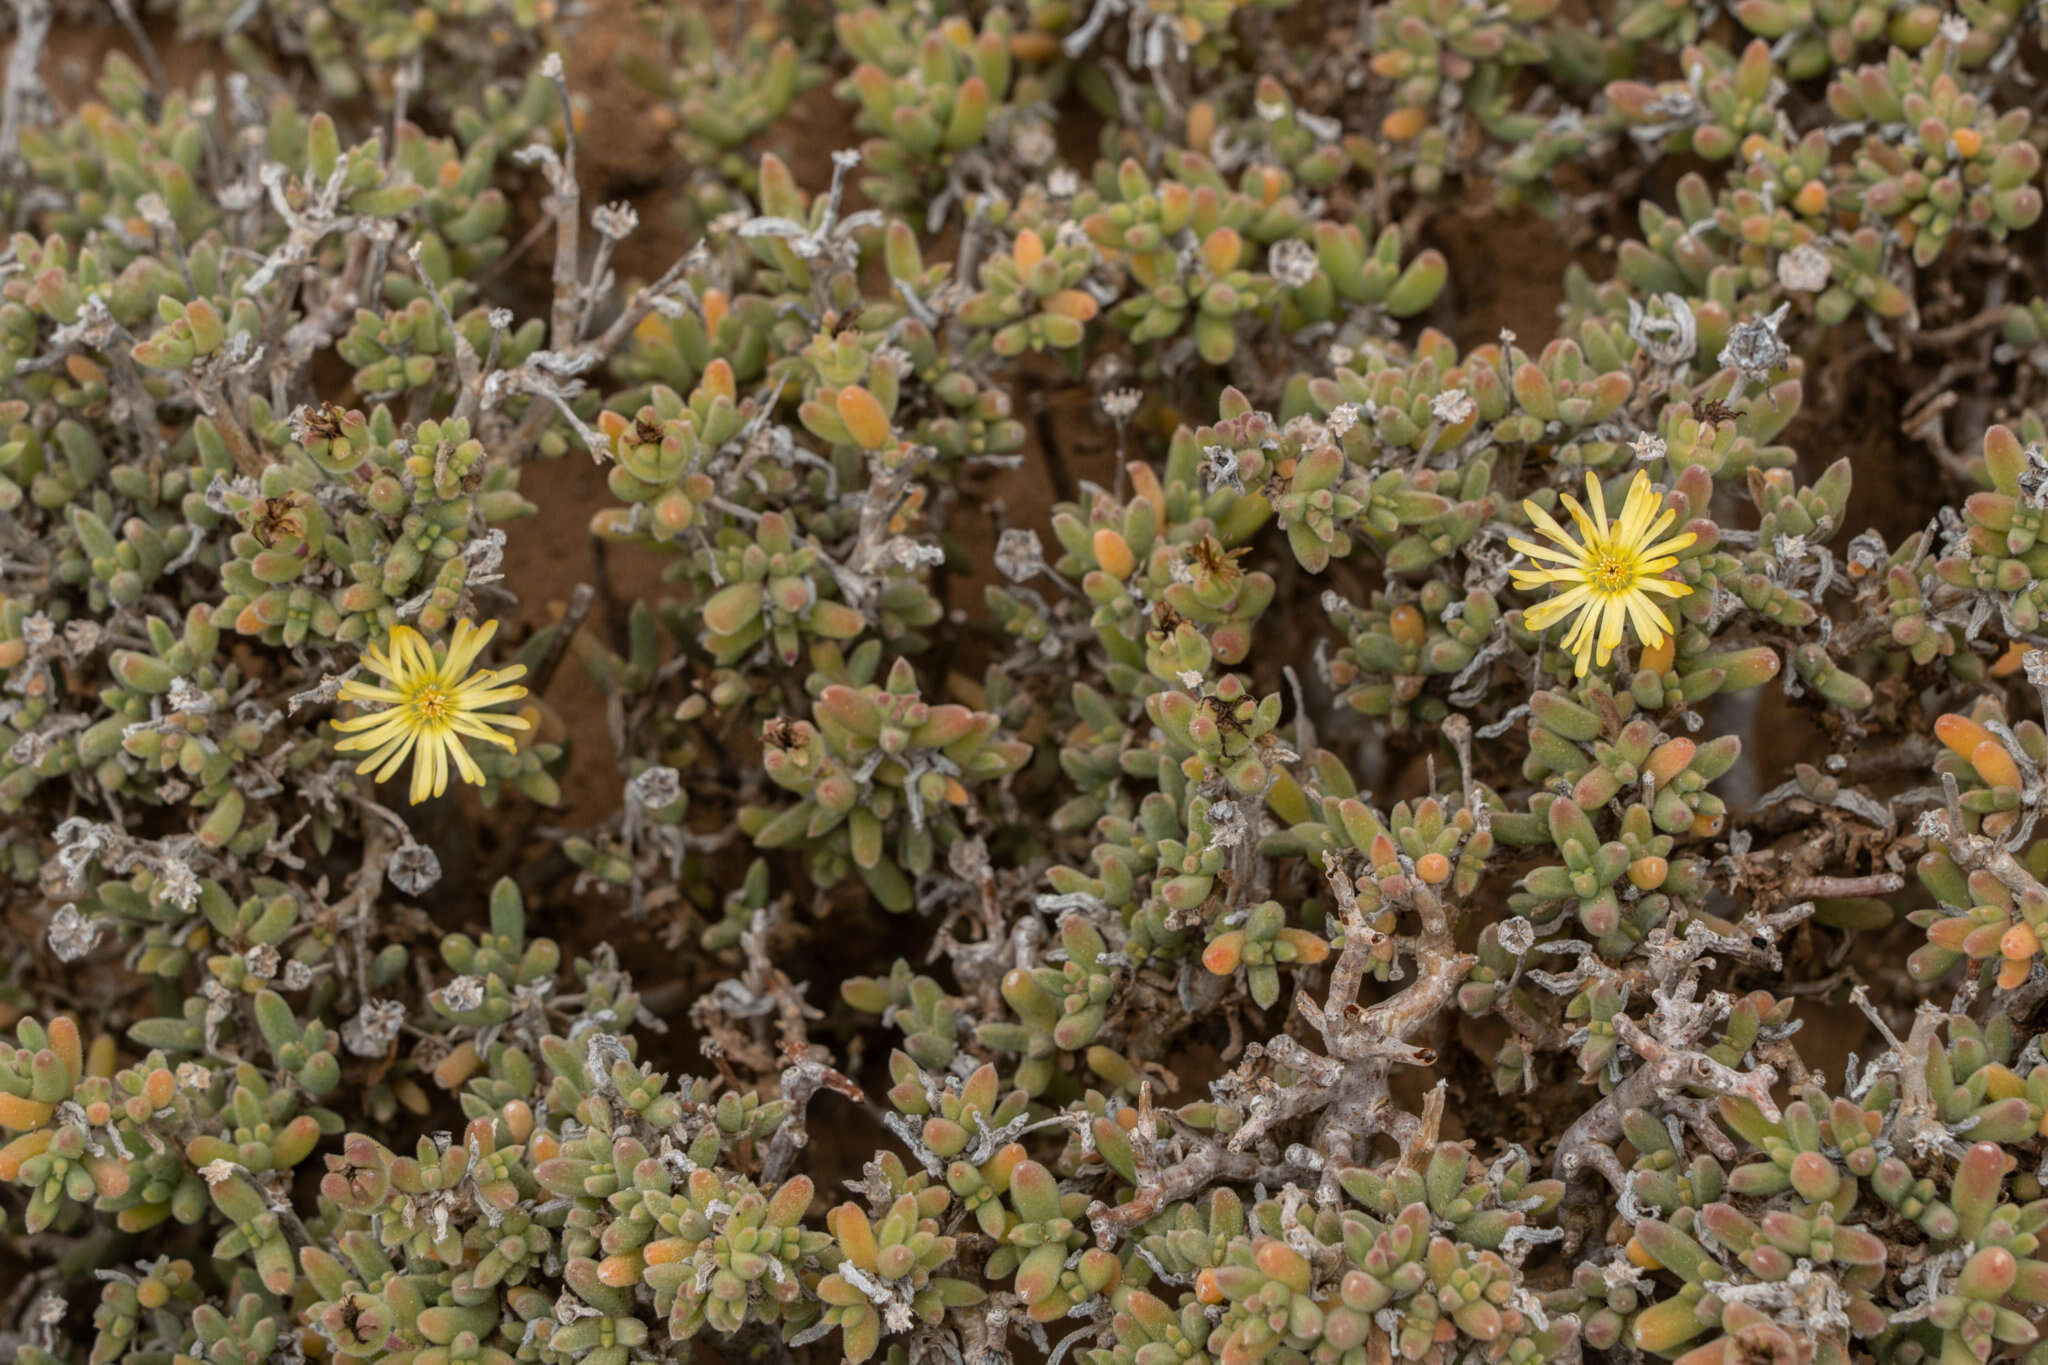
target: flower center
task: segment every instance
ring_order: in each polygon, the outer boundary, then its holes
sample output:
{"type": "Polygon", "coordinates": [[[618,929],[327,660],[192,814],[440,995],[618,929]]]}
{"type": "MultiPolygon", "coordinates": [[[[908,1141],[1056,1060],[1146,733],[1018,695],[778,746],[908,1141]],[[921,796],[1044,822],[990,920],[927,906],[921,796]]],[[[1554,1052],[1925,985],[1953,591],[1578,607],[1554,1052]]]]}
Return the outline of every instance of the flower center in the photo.
{"type": "Polygon", "coordinates": [[[1589,555],[1589,578],[1596,591],[1615,593],[1625,590],[1632,584],[1636,576],[1635,564],[1631,557],[1611,549],[1600,549],[1589,555]]]}
{"type": "Polygon", "coordinates": [[[430,685],[421,689],[414,695],[412,704],[420,720],[428,724],[439,724],[446,721],[453,708],[448,693],[438,686],[430,685]]]}

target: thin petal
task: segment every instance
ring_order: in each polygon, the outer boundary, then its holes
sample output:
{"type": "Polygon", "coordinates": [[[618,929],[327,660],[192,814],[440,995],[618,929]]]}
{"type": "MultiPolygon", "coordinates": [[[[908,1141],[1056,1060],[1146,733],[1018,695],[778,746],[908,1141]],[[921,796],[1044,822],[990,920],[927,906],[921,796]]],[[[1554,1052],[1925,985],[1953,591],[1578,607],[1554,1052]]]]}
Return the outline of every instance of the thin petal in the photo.
{"type": "Polygon", "coordinates": [[[1672,555],[1689,547],[1697,541],[1697,533],[1685,532],[1653,545],[1647,546],[1641,553],[1648,558],[1672,555]]]}
{"type": "Polygon", "coordinates": [[[1677,509],[1666,508],[1653,518],[1645,517],[1643,525],[1637,529],[1631,539],[1636,544],[1646,544],[1662,533],[1677,520],[1677,509]]]}
{"type": "Polygon", "coordinates": [[[1593,656],[1593,627],[1597,619],[1597,611],[1589,606],[1572,633],[1564,641],[1564,646],[1575,659],[1574,674],[1578,677],[1584,677],[1591,667],[1593,656]]]}
{"type": "Polygon", "coordinates": [[[335,747],[338,753],[356,752],[381,753],[395,745],[408,745],[414,741],[414,732],[406,727],[371,732],[337,741],[335,747]]]}
{"type": "Polygon", "coordinates": [[[340,700],[351,702],[367,702],[388,705],[402,704],[406,698],[403,693],[394,689],[352,679],[341,685],[337,693],[340,700]]]}
{"type": "Polygon", "coordinates": [[[525,665],[515,663],[501,668],[480,670],[464,681],[468,683],[491,685],[512,685],[525,676],[527,671],[525,665]]]}
{"type": "Polygon", "coordinates": [[[362,662],[371,672],[388,681],[396,683],[402,681],[399,667],[382,647],[372,646],[362,655],[362,662]]]}
{"type": "Polygon", "coordinates": [[[1588,600],[1562,643],[1571,652],[1590,651],[1596,636],[1600,615],[1600,606],[1596,600],[1588,600]]]}
{"type": "Polygon", "coordinates": [[[493,619],[480,628],[466,619],[458,623],[442,668],[441,676],[447,685],[452,686],[461,680],[498,630],[498,622],[493,619]]]}
{"type": "Polygon", "coordinates": [[[1511,548],[1533,559],[1546,559],[1559,563],[1576,565],[1584,563],[1584,554],[1576,552],[1569,552],[1551,547],[1539,545],[1516,537],[1511,537],[1508,542],[1511,548]]]}
{"type": "Polygon", "coordinates": [[[1646,473],[1639,470],[1629,485],[1620,517],[1617,524],[1617,536],[1623,543],[1633,544],[1639,541],[1645,528],[1657,514],[1662,502],[1651,487],[1646,473]]]}
{"type": "Polygon", "coordinates": [[[1626,618],[1625,597],[1612,597],[1606,601],[1599,636],[1598,663],[1603,667],[1610,661],[1613,651],[1625,636],[1626,618]]]}
{"type": "Polygon", "coordinates": [[[1595,524],[1602,539],[1606,539],[1610,534],[1610,528],[1604,501],[1604,493],[1597,477],[1590,469],[1586,474],[1589,505],[1591,509],[1595,524]]]}
{"type": "Polygon", "coordinates": [[[1638,603],[1643,611],[1655,624],[1662,635],[1670,635],[1676,632],[1670,617],[1661,606],[1652,599],[1639,595],[1634,595],[1633,600],[1638,603]]]}
{"type": "Polygon", "coordinates": [[[1604,538],[1604,531],[1593,520],[1577,500],[1569,495],[1561,495],[1560,499],[1572,517],[1580,532],[1581,539],[1590,545],[1604,538]]]}
{"type": "MultiPolygon", "coordinates": [[[[367,711],[354,716],[334,718],[330,723],[336,730],[344,733],[369,732],[372,736],[381,729],[389,728],[399,731],[411,729],[407,714],[402,710],[367,711]]],[[[375,741],[360,738],[352,742],[358,744],[375,741]]]]}
{"type": "Polygon", "coordinates": [[[389,657],[394,667],[410,667],[412,660],[412,644],[420,638],[418,632],[411,627],[402,623],[393,625],[389,632],[386,646],[389,657]]]}
{"type": "MultiPolygon", "coordinates": [[[[1568,551],[1583,558],[1584,551],[1583,546],[1571,537],[1552,516],[1532,500],[1525,500],[1523,507],[1537,531],[1553,539],[1568,551]]],[[[1572,502],[1566,498],[1567,505],[1572,502]]]]}
{"type": "Polygon", "coordinates": [[[378,761],[379,765],[373,776],[373,781],[382,782],[390,779],[405,762],[416,746],[415,736],[408,735],[390,744],[376,754],[371,761],[378,761]]]}
{"type": "Polygon", "coordinates": [[[438,744],[427,744],[419,747],[414,759],[409,795],[412,804],[417,805],[434,795],[438,795],[441,789],[437,779],[438,744]]]}
{"type": "Polygon", "coordinates": [[[1523,616],[1524,626],[1533,631],[1541,631],[1569,615],[1591,598],[1590,586],[1581,585],[1526,610],[1523,616]]]}
{"type": "Polygon", "coordinates": [[[530,722],[523,716],[512,713],[463,710],[450,714],[447,724],[451,727],[469,733],[491,733],[497,728],[524,730],[530,728],[530,722]]]}
{"type": "Polygon", "coordinates": [[[452,723],[452,732],[485,741],[508,751],[516,750],[516,741],[509,736],[488,728],[476,717],[457,717],[452,723]]]}
{"type": "Polygon", "coordinates": [[[1693,585],[1662,578],[1650,577],[1639,580],[1635,586],[1635,590],[1655,592],[1675,599],[1690,595],[1694,590],[1693,585]]]}
{"type": "Polygon", "coordinates": [[[477,786],[485,785],[485,776],[481,768],[459,739],[452,736],[446,741],[449,756],[453,759],[458,772],[464,781],[477,786]]]}
{"type": "Polygon", "coordinates": [[[1515,587],[1524,590],[1539,590],[1551,584],[1583,584],[1589,582],[1583,570],[1575,568],[1557,568],[1559,569],[1511,570],[1515,587]]]}
{"type": "Polygon", "coordinates": [[[436,673],[435,655],[432,646],[420,632],[408,627],[394,628],[393,641],[395,650],[401,650],[410,675],[422,681],[436,673]],[[401,629],[405,632],[402,637],[397,633],[401,629]]]}
{"type": "Polygon", "coordinates": [[[474,711],[524,698],[527,694],[527,688],[516,686],[459,691],[451,695],[456,708],[465,711],[474,711]]]}
{"type": "Polygon", "coordinates": [[[1661,612],[1652,601],[1638,594],[1630,594],[1624,599],[1630,619],[1640,640],[1645,647],[1654,647],[1662,643],[1669,631],[1669,622],[1664,620],[1661,612]]]}

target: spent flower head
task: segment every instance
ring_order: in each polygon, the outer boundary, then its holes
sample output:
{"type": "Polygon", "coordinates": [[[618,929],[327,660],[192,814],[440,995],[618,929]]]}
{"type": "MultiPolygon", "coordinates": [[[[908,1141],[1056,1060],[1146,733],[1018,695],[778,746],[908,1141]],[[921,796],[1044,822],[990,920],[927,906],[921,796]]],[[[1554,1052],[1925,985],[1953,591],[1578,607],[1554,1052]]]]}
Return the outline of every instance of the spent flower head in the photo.
{"type": "Polygon", "coordinates": [[[1566,585],[1566,590],[1525,612],[1524,622],[1537,632],[1571,615],[1578,618],[1562,643],[1576,657],[1575,675],[1583,677],[1595,662],[1605,667],[1631,621],[1644,646],[1655,648],[1673,631],[1673,624],[1651,594],[1677,599],[1692,593],[1691,586],[1659,577],[1677,563],[1676,553],[1692,545],[1697,537],[1689,532],[1657,540],[1676,521],[1676,510],[1664,507],[1644,471],[1635,473],[1618,519],[1609,522],[1598,477],[1586,474],[1591,514],[1569,495],[1562,498],[1577,525],[1582,540],[1574,540],[1546,511],[1530,500],[1523,507],[1539,531],[1555,544],[1543,545],[1516,538],[1509,540],[1512,548],[1547,566],[1512,572],[1516,586],[1528,591],[1552,584],[1566,585]]]}
{"type": "Polygon", "coordinates": [[[414,758],[410,799],[415,805],[446,790],[451,765],[470,784],[484,785],[485,776],[466,746],[471,738],[512,750],[515,741],[501,730],[526,730],[529,722],[520,716],[484,714],[488,709],[526,696],[528,690],[515,681],[526,673],[523,664],[471,673],[471,666],[498,629],[496,620],[478,627],[466,619],[459,622],[446,649],[430,645],[419,632],[403,624],[392,627],[386,647],[371,646],[363,662],[382,682],[347,681],[339,691],[342,700],[368,704],[373,709],[333,723],[350,736],[335,745],[339,751],[369,753],[357,769],[382,781],[392,776],[411,754],[414,758]]]}

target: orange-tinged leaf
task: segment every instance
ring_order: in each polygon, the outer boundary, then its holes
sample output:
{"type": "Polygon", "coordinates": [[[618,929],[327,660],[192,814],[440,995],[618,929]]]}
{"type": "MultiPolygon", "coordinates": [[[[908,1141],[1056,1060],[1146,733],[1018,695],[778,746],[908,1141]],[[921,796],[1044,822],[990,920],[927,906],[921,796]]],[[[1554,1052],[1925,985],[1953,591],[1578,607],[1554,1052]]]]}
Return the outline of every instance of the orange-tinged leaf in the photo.
{"type": "Polygon", "coordinates": [[[600,1282],[614,1288],[626,1288],[637,1284],[643,1267],[643,1259],[637,1252],[606,1257],[599,1263],[598,1276],[600,1282]]]}
{"type": "Polygon", "coordinates": [[[143,1095],[152,1110],[160,1110],[170,1105],[175,1093],[175,1074],[167,1068],[157,1067],[143,1081],[143,1095]]]}
{"type": "Polygon", "coordinates": [[[1245,936],[1243,930],[1230,930],[1220,935],[1207,946],[1202,955],[1203,965],[1213,974],[1220,976],[1234,972],[1242,961],[1245,936]]]}
{"type": "Polygon", "coordinates": [[[74,1080],[84,1074],[83,1047],[80,1033],[75,1017],[61,1014],[47,1026],[49,1046],[74,1080]]]}
{"type": "Polygon", "coordinates": [[[1167,509],[1165,496],[1156,474],[1149,463],[1141,461],[1131,461],[1126,466],[1134,496],[1143,498],[1152,505],[1156,524],[1163,526],[1167,520],[1167,509]]]}
{"type": "Polygon", "coordinates": [[[1403,604],[1394,608],[1389,614],[1389,632],[1398,644],[1410,647],[1421,644],[1426,637],[1426,624],[1422,612],[1414,604],[1403,604]]]}
{"type": "Polygon", "coordinates": [[[53,1105],[10,1094],[0,1093],[0,1128],[18,1131],[37,1129],[48,1120],[53,1112],[53,1105]]]}
{"type": "Polygon", "coordinates": [[[435,1083],[444,1090],[455,1090],[465,1083],[480,1065],[480,1060],[473,1040],[464,1040],[435,1066],[432,1073],[435,1083]]]}
{"type": "Polygon", "coordinates": [[[47,1150],[56,1136],[54,1129],[42,1129],[17,1138],[0,1148],[0,1181],[11,1182],[18,1177],[23,1163],[47,1150]]]}
{"type": "Polygon", "coordinates": [[[1971,766],[1988,786],[1995,788],[2021,788],[2024,784],[2019,768],[2005,747],[1994,739],[1987,739],[1975,747],[1968,756],[1971,766]]]}
{"type": "Polygon", "coordinates": [[[1935,737],[1959,757],[1967,759],[1979,745],[1994,740],[1990,732],[1976,722],[1958,713],[1947,713],[1938,718],[1934,726],[1935,737]]]}
{"type": "Polygon", "coordinates": [[[1103,527],[1093,533],[1093,550],[1098,564],[1103,571],[1120,581],[1127,580],[1136,568],[1136,556],[1122,533],[1113,528],[1103,527]]]}
{"type": "Polygon", "coordinates": [[[2004,1100],[2023,1096],[2025,1092],[2025,1081],[2004,1065],[1993,1063],[1984,1068],[1987,1077],[1986,1094],[1991,1100],[2004,1100]]]}
{"type": "Polygon", "coordinates": [[[93,1182],[96,1193],[101,1197],[115,1199],[125,1195],[131,1187],[132,1177],[127,1165],[119,1159],[112,1156],[88,1156],[85,1161],[85,1166],[93,1182]]]}
{"type": "Polygon", "coordinates": [[[693,1252],[697,1244],[679,1236],[657,1240],[649,1243],[642,1249],[641,1254],[646,1265],[651,1266],[667,1265],[687,1259],[693,1252]]]}
{"type": "Polygon", "coordinates": [[[1666,787],[1690,765],[1698,749],[1692,740],[1682,737],[1675,737],[1658,746],[1650,755],[1645,764],[1645,772],[1653,778],[1659,789],[1666,787]]]}
{"type": "Polygon", "coordinates": [[[1331,950],[1327,940],[1309,931],[1289,926],[1279,930],[1278,938],[1292,947],[1295,953],[1295,965],[1313,966],[1327,960],[1331,950]]]}
{"type": "Polygon", "coordinates": [[[872,1227],[864,1211],[856,1204],[849,1201],[831,1210],[827,1218],[829,1228],[849,1262],[860,1269],[871,1273],[876,1269],[879,1250],[872,1227]]]}
{"type": "Polygon", "coordinates": [[[714,394],[732,400],[737,400],[736,380],[729,361],[722,356],[714,359],[706,367],[700,382],[701,387],[714,394]]]}
{"type": "Polygon", "coordinates": [[[1044,300],[1042,307],[1046,312],[1084,323],[1096,316],[1099,306],[1095,298],[1086,292],[1078,289],[1066,289],[1056,293],[1044,300]]]}
{"type": "Polygon", "coordinates": [[[1042,238],[1035,230],[1027,228],[1019,233],[1013,246],[1013,262],[1020,276],[1027,274],[1046,256],[1046,249],[1042,238]]]}
{"type": "Polygon", "coordinates": [[[1220,226],[1211,231],[1200,247],[1204,263],[1212,274],[1222,275],[1236,268],[1242,256],[1243,246],[1242,238],[1236,230],[1227,226],[1220,226]]]}
{"type": "Polygon", "coordinates": [[[837,414],[858,443],[865,449],[878,449],[889,441],[891,430],[890,419],[877,398],[864,387],[856,384],[840,389],[834,402],[837,414]]]}
{"type": "Polygon", "coordinates": [[[1382,119],[1381,134],[1392,142],[1406,142],[1418,136],[1428,125],[1428,113],[1422,106],[1405,106],[1391,111],[1382,119]]]}

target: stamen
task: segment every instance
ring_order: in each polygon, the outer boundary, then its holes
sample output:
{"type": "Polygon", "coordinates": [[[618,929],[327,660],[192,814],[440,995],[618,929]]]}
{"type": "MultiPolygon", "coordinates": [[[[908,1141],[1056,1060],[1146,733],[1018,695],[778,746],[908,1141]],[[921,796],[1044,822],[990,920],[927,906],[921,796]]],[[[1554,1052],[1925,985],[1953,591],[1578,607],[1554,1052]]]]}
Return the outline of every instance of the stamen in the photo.
{"type": "Polygon", "coordinates": [[[421,690],[414,698],[413,705],[420,718],[431,725],[445,721],[450,708],[448,695],[440,688],[431,686],[421,690]]]}
{"type": "Polygon", "coordinates": [[[1598,554],[1594,560],[1592,578],[1597,590],[1611,593],[1625,590],[1636,578],[1633,562],[1627,556],[1608,551],[1598,554]]]}

